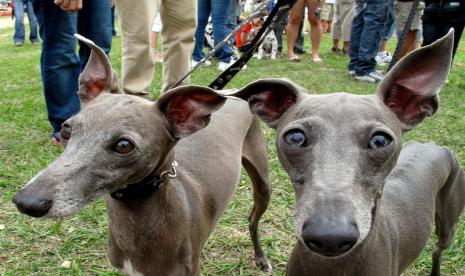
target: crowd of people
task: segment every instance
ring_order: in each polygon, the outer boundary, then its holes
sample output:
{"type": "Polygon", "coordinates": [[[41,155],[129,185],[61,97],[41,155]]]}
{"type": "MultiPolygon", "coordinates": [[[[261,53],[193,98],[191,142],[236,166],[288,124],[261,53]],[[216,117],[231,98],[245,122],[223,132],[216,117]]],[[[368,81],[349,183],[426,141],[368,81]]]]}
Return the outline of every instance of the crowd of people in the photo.
{"type": "MultiPolygon", "coordinates": [[[[204,59],[205,33],[210,34],[210,47],[214,47],[228,36],[244,18],[242,14],[245,6],[253,6],[263,2],[258,0],[147,0],[143,1],[113,0],[14,0],[16,22],[15,26],[14,45],[21,46],[25,43],[24,10],[28,13],[31,31],[29,39],[33,43],[39,43],[38,32],[42,41],[42,51],[40,60],[43,89],[50,123],[52,127],[52,141],[60,146],[60,125],[81,108],[78,96],[78,78],[90,55],[90,49],[84,44],[79,44],[79,52],[76,52],[77,42],[73,34],[78,33],[92,40],[108,54],[111,48],[112,36],[116,34],[114,23],[115,6],[119,18],[122,41],[122,87],[125,93],[148,98],[153,77],[155,62],[163,62],[163,82],[162,91],[168,90],[195,65],[204,59]],[[161,38],[161,52],[157,51],[159,34],[161,38]]],[[[275,58],[284,58],[283,35],[287,38],[287,61],[300,63],[302,54],[310,54],[312,62],[319,63],[324,62],[320,55],[320,43],[324,32],[330,32],[333,42],[331,52],[349,56],[348,73],[359,81],[378,83],[383,77],[376,69],[377,63],[389,63],[391,58],[386,49],[387,42],[397,29],[397,37],[403,31],[415,0],[325,0],[297,0],[288,13],[278,19],[273,30],[277,46],[275,58]],[[306,19],[309,23],[311,47],[308,52],[303,45],[303,28],[306,19]]],[[[455,29],[454,55],[465,24],[465,0],[420,0],[401,51],[401,56],[422,45],[430,44],[447,33],[450,27],[455,29]]],[[[215,52],[219,70],[224,71],[234,63],[237,53],[247,51],[251,41],[263,23],[263,18],[255,18],[215,52]]],[[[184,78],[182,84],[189,83],[189,78],[184,78]]],[[[270,11],[277,1],[268,5],[270,11]]],[[[207,60],[204,65],[212,64],[207,60]]]]}

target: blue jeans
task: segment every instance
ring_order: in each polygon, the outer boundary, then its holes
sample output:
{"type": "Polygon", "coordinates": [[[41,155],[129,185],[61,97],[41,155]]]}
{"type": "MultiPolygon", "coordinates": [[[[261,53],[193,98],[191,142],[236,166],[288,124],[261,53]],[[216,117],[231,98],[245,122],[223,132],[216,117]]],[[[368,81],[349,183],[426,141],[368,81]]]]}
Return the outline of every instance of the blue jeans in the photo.
{"type": "Polygon", "coordinates": [[[392,36],[395,30],[396,30],[395,21],[395,13],[393,4],[394,0],[389,0],[388,4],[386,6],[386,18],[381,34],[381,39],[385,40],[389,40],[392,36]]]}
{"type": "MultiPolygon", "coordinates": [[[[198,23],[195,35],[195,44],[192,56],[193,60],[198,61],[204,58],[203,47],[204,38],[205,34],[205,30],[210,14],[212,18],[213,34],[214,42],[215,46],[225,38],[229,33],[226,23],[228,18],[228,14],[232,0],[198,0],[198,23]]],[[[226,62],[230,62],[233,53],[231,48],[226,44],[217,51],[216,56],[219,61],[226,62]]]]}
{"type": "Polygon", "coordinates": [[[41,68],[42,82],[49,120],[54,133],[59,132],[63,122],[80,110],[80,102],[77,94],[78,88],[78,77],[88,60],[91,50],[85,45],[80,45],[79,58],[76,52],[77,41],[73,34],[78,33],[92,40],[108,54],[111,47],[111,0],[97,1],[84,1],[82,10],[77,13],[69,13],[62,10],[50,0],[34,0],[34,8],[39,25],[39,32],[42,39],[41,68]]]}
{"type": "Polygon", "coordinates": [[[30,33],[29,38],[31,42],[38,42],[37,22],[35,14],[34,14],[32,2],[28,0],[14,0],[15,10],[14,8],[15,24],[14,43],[25,43],[25,34],[24,15],[25,7],[26,5],[26,10],[30,26],[30,33]]]}
{"type": "Polygon", "coordinates": [[[375,69],[376,64],[375,57],[379,49],[381,36],[381,30],[383,29],[385,21],[385,9],[387,2],[386,0],[356,0],[356,6],[355,15],[352,26],[349,53],[350,61],[348,69],[356,71],[356,75],[365,75],[376,70],[375,69]]]}

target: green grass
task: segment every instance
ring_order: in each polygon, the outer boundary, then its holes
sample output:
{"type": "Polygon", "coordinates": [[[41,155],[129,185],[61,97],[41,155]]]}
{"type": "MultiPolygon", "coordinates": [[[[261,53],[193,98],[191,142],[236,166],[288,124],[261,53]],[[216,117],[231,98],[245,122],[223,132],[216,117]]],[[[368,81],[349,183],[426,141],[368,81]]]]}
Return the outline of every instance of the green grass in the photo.
{"type": "MultiPolygon", "coordinates": [[[[49,129],[41,86],[39,63],[40,47],[27,44],[23,47],[14,47],[11,41],[12,29],[2,29],[0,35],[0,223],[6,228],[0,231],[0,275],[120,275],[109,263],[106,257],[107,220],[104,203],[100,200],[81,211],[78,215],[60,220],[48,220],[34,219],[18,213],[11,202],[12,197],[28,180],[60,154],[60,150],[49,142],[49,129]],[[70,268],[59,267],[65,260],[73,262],[70,268]]],[[[247,229],[247,217],[252,203],[251,186],[247,177],[243,176],[235,197],[207,243],[203,252],[202,259],[204,275],[260,275],[252,261],[252,248],[247,229]]],[[[295,81],[312,93],[324,93],[340,91],[348,91],[359,94],[374,93],[375,85],[354,82],[346,74],[347,58],[340,56],[334,56],[329,53],[330,41],[326,35],[321,46],[324,64],[312,64],[306,56],[300,64],[285,61],[253,60],[248,64],[248,69],[238,74],[228,87],[237,88],[262,77],[286,77],[295,81]]],[[[274,190],[270,207],[262,220],[261,235],[265,250],[271,261],[276,275],[282,275],[292,247],[295,242],[292,226],[293,191],[287,176],[278,162],[274,145],[274,131],[264,127],[268,140],[272,182],[274,190]]],[[[406,135],[406,140],[413,139],[424,142],[431,142],[447,146],[455,152],[465,168],[465,69],[454,65],[448,84],[441,93],[441,107],[437,114],[406,135]]],[[[442,271],[444,275],[465,275],[465,218],[463,217],[458,226],[453,246],[444,254],[442,271]]],[[[411,267],[406,275],[427,275],[431,266],[430,255],[435,246],[430,242],[420,257],[411,267]]],[[[219,73],[214,67],[197,69],[190,81],[195,84],[208,85],[219,73]]],[[[114,66],[120,68],[120,38],[115,38],[111,55],[114,66]]],[[[152,91],[160,91],[160,67],[158,64],[152,91]]],[[[465,52],[459,52],[454,62],[465,64],[465,52]]],[[[463,39],[460,48],[465,48],[463,39]]]]}

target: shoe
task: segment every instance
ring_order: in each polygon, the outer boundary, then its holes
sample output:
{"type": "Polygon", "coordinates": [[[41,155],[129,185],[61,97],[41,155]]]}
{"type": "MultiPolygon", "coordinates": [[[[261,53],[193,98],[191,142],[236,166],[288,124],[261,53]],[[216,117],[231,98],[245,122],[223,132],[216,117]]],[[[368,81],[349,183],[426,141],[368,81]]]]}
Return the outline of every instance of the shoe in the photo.
{"type": "Polygon", "coordinates": [[[358,81],[371,83],[375,83],[380,82],[383,78],[383,76],[379,73],[377,71],[373,71],[369,73],[364,75],[355,75],[355,79],[358,81]]]}
{"type": "Polygon", "coordinates": [[[31,42],[33,45],[40,44],[40,41],[38,40],[33,40],[35,41],[31,41],[31,42]]]}
{"type": "MultiPolygon", "coordinates": [[[[218,66],[218,70],[223,71],[227,70],[229,67],[235,63],[235,60],[231,58],[229,62],[227,62],[219,61],[218,66]]],[[[245,69],[244,67],[243,69],[245,69]]]]}
{"type": "Polygon", "coordinates": [[[391,62],[392,58],[392,57],[387,51],[385,52],[379,52],[375,57],[376,62],[381,65],[382,64],[386,64],[391,62]]]}
{"type": "MultiPolygon", "coordinates": [[[[191,62],[191,68],[193,68],[201,61],[196,61],[192,59],[191,62]]],[[[208,60],[207,60],[200,66],[210,66],[211,64],[212,63],[208,60]]]]}
{"type": "Polygon", "coordinates": [[[290,60],[288,61],[293,62],[300,62],[300,58],[297,56],[295,56],[288,59],[290,60]]]}
{"type": "Polygon", "coordinates": [[[311,61],[315,63],[321,63],[322,61],[322,59],[318,57],[314,58],[312,58],[311,61]]]}
{"type": "Polygon", "coordinates": [[[349,76],[354,77],[356,74],[355,70],[349,70],[348,72],[349,76]]]}
{"type": "Polygon", "coordinates": [[[19,42],[15,42],[14,45],[17,46],[23,46],[24,44],[24,42],[23,42],[17,41],[19,42]]]}
{"type": "Polygon", "coordinates": [[[59,147],[64,148],[64,146],[61,142],[61,137],[59,132],[55,132],[51,134],[51,142],[55,145],[59,147]]]}
{"type": "Polygon", "coordinates": [[[294,48],[296,49],[293,51],[297,54],[306,55],[308,55],[312,53],[306,50],[294,48]]]}
{"type": "Polygon", "coordinates": [[[332,47],[331,50],[332,53],[336,54],[340,54],[342,51],[343,50],[335,47],[332,47]]]}

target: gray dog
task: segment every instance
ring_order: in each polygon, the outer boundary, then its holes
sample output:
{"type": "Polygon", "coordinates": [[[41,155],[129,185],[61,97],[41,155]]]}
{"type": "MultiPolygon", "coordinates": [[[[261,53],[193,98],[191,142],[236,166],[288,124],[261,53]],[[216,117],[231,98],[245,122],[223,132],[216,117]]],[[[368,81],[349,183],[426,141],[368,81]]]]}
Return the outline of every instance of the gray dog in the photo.
{"type": "Polygon", "coordinates": [[[106,196],[109,221],[109,259],[113,265],[129,275],[200,275],[200,258],[201,250],[213,228],[232,196],[239,178],[241,162],[251,177],[254,193],[254,205],[250,218],[249,228],[255,251],[255,262],[263,270],[267,271],[271,269],[260,246],[257,232],[259,219],[267,207],[271,193],[268,177],[266,142],[261,132],[259,119],[253,116],[244,101],[229,101],[225,104],[226,98],[209,88],[194,86],[185,86],[166,92],[154,103],[141,98],[120,93],[110,62],[103,51],[92,42],[78,35],[80,40],[88,44],[93,50],[90,59],[80,78],[79,94],[86,107],[64,123],[61,132],[65,150],[56,160],[30,180],[28,184],[14,196],[13,201],[21,212],[36,217],[61,217],[74,214],[98,197],[106,196]]]}
{"type": "Polygon", "coordinates": [[[294,186],[296,198],[295,215],[295,231],[298,239],[287,266],[287,275],[339,276],[343,275],[366,276],[401,275],[418,256],[427,243],[435,222],[438,241],[433,257],[432,275],[440,275],[441,253],[451,245],[455,227],[465,203],[465,183],[464,174],[456,157],[446,148],[434,145],[410,142],[402,146],[402,133],[413,128],[427,116],[433,115],[438,107],[438,94],[449,72],[453,41],[453,31],[432,45],[414,51],[398,63],[380,84],[376,95],[362,96],[343,93],[316,96],[303,93],[301,88],[288,81],[276,79],[262,80],[252,83],[234,95],[247,100],[252,111],[277,131],[276,144],[279,158],[294,186]]]}

